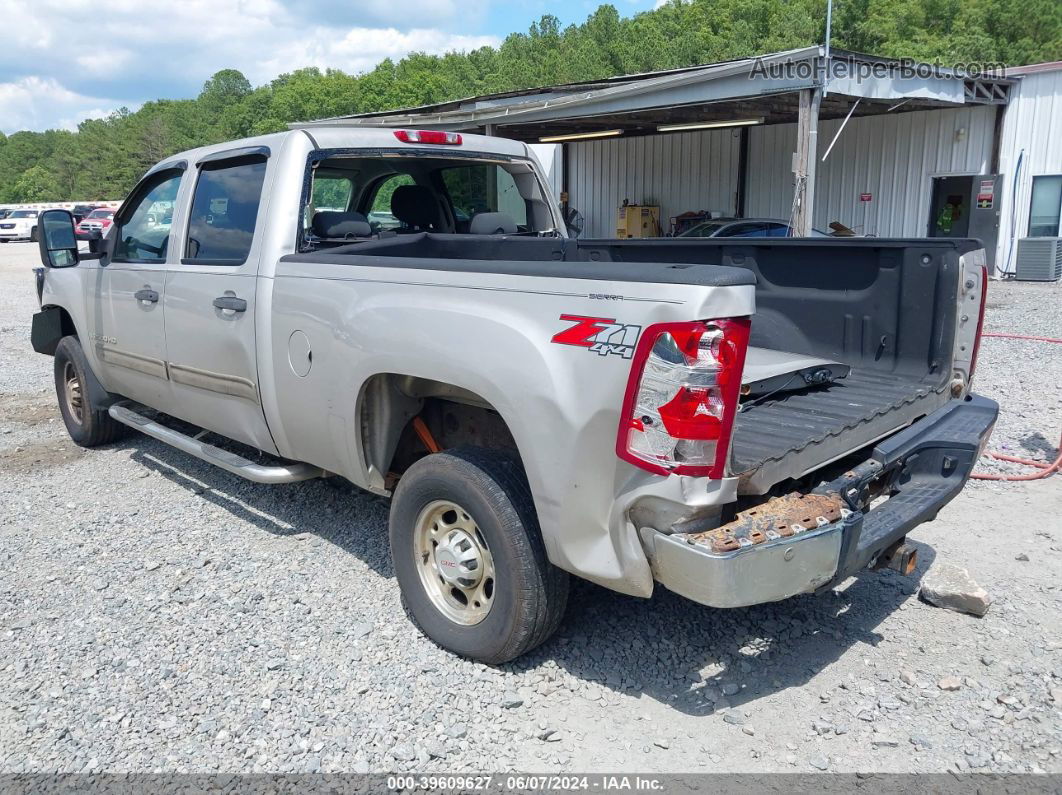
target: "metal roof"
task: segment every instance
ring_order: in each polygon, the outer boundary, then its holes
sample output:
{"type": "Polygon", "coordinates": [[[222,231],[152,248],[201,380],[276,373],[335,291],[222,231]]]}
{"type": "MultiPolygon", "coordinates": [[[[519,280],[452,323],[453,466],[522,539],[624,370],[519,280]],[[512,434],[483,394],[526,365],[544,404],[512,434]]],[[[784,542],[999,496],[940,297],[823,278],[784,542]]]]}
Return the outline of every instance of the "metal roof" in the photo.
{"type": "Polygon", "coordinates": [[[1005,104],[1008,88],[1015,80],[999,75],[966,80],[947,70],[929,66],[917,74],[901,73],[901,67],[918,64],[834,49],[827,60],[823,47],[813,46],[710,64],[478,96],[434,104],[298,123],[291,127],[361,126],[388,127],[429,124],[436,128],[469,131],[490,130],[506,136],[530,140],[547,133],[619,126],[630,132],[653,131],[658,123],[740,118],[739,113],[751,113],[769,123],[793,120],[798,90],[824,85],[826,92],[822,113],[825,118],[846,113],[855,97],[863,101],[858,116],[884,112],[902,101],[906,111],[967,104],[1005,104]],[[860,73],[878,68],[873,75],[860,73]]]}

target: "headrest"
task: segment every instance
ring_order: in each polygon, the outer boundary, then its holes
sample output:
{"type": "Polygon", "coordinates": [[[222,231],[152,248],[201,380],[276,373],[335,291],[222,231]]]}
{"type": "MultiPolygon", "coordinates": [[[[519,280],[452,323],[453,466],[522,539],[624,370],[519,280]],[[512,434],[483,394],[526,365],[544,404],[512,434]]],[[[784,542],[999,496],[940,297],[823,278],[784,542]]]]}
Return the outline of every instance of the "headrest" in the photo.
{"type": "Polygon", "coordinates": [[[423,230],[441,231],[439,206],[434,194],[429,188],[418,185],[403,185],[396,188],[391,197],[391,211],[393,216],[406,225],[423,230]]]}
{"type": "Polygon", "coordinates": [[[343,239],[349,237],[370,237],[372,232],[365,216],[358,212],[319,211],[314,214],[311,225],[313,233],[321,238],[332,239],[343,239]]]}
{"type": "Polygon", "coordinates": [[[468,233],[478,235],[511,234],[517,232],[517,226],[515,222],[509,215],[499,212],[486,212],[475,215],[471,220],[468,233]]]}

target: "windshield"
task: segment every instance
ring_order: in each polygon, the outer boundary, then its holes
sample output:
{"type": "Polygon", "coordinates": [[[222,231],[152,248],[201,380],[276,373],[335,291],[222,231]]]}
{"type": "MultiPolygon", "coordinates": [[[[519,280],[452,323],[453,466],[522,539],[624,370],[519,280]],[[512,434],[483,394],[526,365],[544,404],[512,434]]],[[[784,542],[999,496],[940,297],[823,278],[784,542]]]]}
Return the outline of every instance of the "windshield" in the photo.
{"type": "Polygon", "coordinates": [[[95,210],[87,217],[92,218],[104,218],[111,219],[114,215],[114,211],[110,210],[95,210]]]}
{"type": "Polygon", "coordinates": [[[703,222],[691,228],[680,234],[683,237],[708,237],[712,236],[726,225],[726,223],[714,222],[703,222]]]}
{"type": "Polygon", "coordinates": [[[32,218],[37,217],[38,211],[34,210],[17,210],[13,212],[9,217],[14,218],[32,218]]]}

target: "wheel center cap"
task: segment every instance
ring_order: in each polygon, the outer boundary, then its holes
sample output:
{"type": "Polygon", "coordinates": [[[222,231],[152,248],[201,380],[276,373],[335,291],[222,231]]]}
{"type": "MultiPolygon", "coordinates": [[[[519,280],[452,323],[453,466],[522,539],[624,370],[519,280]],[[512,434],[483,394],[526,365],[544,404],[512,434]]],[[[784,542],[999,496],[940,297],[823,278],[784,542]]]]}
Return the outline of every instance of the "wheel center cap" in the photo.
{"type": "Polygon", "coordinates": [[[441,543],[435,549],[434,558],[438,572],[448,584],[466,588],[476,585],[481,575],[481,561],[478,548],[468,534],[462,531],[454,531],[441,543]]]}

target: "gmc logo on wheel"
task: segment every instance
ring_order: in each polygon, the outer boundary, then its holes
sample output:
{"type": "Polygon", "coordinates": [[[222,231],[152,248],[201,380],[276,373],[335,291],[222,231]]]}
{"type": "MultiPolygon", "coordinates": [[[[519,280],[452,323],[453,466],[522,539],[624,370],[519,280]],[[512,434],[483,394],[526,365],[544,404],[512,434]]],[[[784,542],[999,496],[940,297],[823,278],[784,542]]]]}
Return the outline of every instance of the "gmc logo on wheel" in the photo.
{"type": "Polygon", "coordinates": [[[554,343],[583,347],[602,356],[614,354],[626,359],[632,358],[635,346],[641,331],[641,326],[620,324],[613,318],[605,318],[563,314],[558,319],[574,324],[554,335],[551,340],[554,343]]]}

